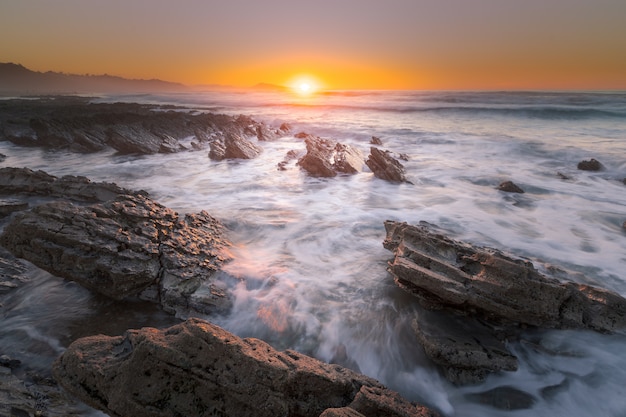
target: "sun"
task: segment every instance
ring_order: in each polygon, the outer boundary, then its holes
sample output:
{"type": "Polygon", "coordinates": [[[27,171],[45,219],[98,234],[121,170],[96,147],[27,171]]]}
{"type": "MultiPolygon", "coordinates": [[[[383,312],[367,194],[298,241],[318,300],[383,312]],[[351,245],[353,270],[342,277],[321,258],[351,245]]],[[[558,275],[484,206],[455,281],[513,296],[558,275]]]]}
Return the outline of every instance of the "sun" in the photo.
{"type": "Polygon", "coordinates": [[[321,84],[317,79],[312,76],[308,75],[302,75],[293,78],[288,84],[293,92],[297,95],[301,97],[308,97],[313,95],[319,91],[321,84]]]}
{"type": "Polygon", "coordinates": [[[297,87],[298,91],[303,94],[309,93],[311,90],[311,84],[310,84],[306,82],[301,82],[297,87]]]}

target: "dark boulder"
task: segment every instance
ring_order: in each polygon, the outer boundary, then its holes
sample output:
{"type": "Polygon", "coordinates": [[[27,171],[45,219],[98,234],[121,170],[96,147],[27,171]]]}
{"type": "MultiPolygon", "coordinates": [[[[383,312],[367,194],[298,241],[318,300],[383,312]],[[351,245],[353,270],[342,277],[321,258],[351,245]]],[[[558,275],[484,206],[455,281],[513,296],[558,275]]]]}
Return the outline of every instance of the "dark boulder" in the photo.
{"type": "Polygon", "coordinates": [[[293,351],[278,352],[269,345],[257,339],[242,339],[208,322],[196,319],[190,319],[183,323],[164,330],[148,328],[127,331],[125,335],[117,337],[95,336],[80,339],[71,344],[53,366],[53,373],[57,381],[70,392],[87,403],[112,415],[125,416],[223,415],[228,416],[288,416],[317,417],[328,408],[340,408],[349,406],[365,416],[437,416],[424,407],[410,403],[372,379],[336,365],[327,364],[293,351]]]}
{"type": "Polygon", "coordinates": [[[40,205],[29,211],[16,214],[0,236],[0,243],[14,254],[57,276],[73,280],[94,291],[116,299],[137,295],[160,303],[166,311],[186,315],[190,310],[205,313],[228,308],[230,300],[221,286],[215,283],[212,276],[229,257],[225,248],[230,245],[223,235],[222,225],[207,213],[189,214],[183,217],[143,195],[121,195],[114,200],[88,206],[75,205],[67,201],[56,201],[40,205]]]}
{"type": "Polygon", "coordinates": [[[593,158],[589,160],[584,160],[578,163],[577,167],[579,170],[592,171],[599,171],[603,169],[603,165],[597,160],[593,158]]]}
{"type": "Polygon", "coordinates": [[[303,157],[299,159],[298,164],[312,176],[319,177],[334,177],[339,173],[354,174],[360,172],[363,166],[363,155],[359,150],[348,145],[342,144],[330,139],[325,139],[318,137],[309,136],[305,138],[307,152],[303,157]]]}
{"type": "Polygon", "coordinates": [[[370,147],[370,154],[368,158],[365,162],[367,165],[377,178],[393,182],[408,182],[405,176],[405,171],[403,165],[398,160],[393,157],[389,151],[382,151],[374,147],[370,147]]]}
{"type": "Polygon", "coordinates": [[[375,145],[382,145],[382,142],[380,138],[376,136],[372,136],[370,142],[370,144],[375,145]]]}
{"type": "Polygon", "coordinates": [[[524,193],[524,190],[511,181],[504,181],[506,182],[502,182],[498,187],[498,190],[505,192],[514,193],[524,193]]]}

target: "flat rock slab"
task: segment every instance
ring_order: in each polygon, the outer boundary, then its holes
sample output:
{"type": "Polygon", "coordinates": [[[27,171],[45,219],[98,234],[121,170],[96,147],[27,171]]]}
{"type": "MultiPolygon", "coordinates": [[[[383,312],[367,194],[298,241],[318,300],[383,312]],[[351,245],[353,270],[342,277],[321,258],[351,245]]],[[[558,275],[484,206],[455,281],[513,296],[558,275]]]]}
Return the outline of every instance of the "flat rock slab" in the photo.
{"type": "Polygon", "coordinates": [[[438,415],[422,406],[408,402],[372,379],[336,365],[327,364],[293,351],[278,352],[264,342],[257,339],[242,339],[208,322],[196,319],[190,319],[183,323],[164,330],[149,328],[130,330],[123,336],[116,337],[100,336],[87,337],[74,342],[53,365],[54,378],[70,392],[90,405],[116,416],[191,416],[210,415],[241,416],[252,415],[262,417],[288,416],[317,417],[328,408],[339,409],[349,406],[358,412],[344,415],[433,417],[438,415]]]}

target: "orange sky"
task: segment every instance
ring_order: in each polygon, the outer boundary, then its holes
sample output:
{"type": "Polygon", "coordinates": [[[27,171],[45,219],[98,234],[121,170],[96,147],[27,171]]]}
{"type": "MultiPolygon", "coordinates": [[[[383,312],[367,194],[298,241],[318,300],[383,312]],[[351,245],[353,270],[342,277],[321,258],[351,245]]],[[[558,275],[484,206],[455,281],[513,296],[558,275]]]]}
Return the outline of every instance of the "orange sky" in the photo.
{"type": "Polygon", "coordinates": [[[626,1],[622,0],[279,0],[106,0],[0,0],[0,62],[19,63],[33,70],[116,75],[131,78],[156,78],[188,84],[217,84],[249,86],[262,82],[286,85],[301,73],[311,75],[322,88],[339,89],[626,89],[626,1]]]}

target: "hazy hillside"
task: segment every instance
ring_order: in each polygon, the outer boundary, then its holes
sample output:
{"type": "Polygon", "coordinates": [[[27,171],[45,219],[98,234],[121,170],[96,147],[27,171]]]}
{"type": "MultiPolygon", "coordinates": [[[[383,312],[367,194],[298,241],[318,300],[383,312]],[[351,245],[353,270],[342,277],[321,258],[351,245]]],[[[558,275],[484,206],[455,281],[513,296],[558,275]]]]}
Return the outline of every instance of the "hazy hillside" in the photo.
{"type": "Polygon", "coordinates": [[[40,72],[32,71],[19,64],[9,63],[0,63],[0,95],[46,94],[75,93],[93,93],[116,92],[124,93],[139,92],[149,92],[182,91],[187,89],[186,85],[158,80],[134,80],[108,75],[84,75],[66,74],[54,72],[40,72]]]}

